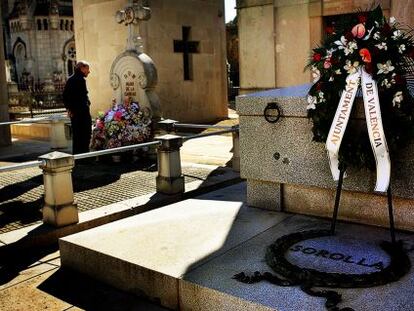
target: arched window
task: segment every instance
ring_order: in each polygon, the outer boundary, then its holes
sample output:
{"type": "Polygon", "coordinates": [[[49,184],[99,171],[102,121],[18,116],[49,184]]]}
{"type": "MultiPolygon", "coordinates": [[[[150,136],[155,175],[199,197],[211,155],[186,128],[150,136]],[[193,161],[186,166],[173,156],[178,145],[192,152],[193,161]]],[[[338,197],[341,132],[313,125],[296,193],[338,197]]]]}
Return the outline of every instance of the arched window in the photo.
{"type": "Polygon", "coordinates": [[[15,60],[16,71],[17,77],[20,83],[23,71],[25,70],[26,60],[26,46],[24,42],[23,42],[19,37],[14,46],[13,53],[15,60]]]}
{"type": "Polygon", "coordinates": [[[76,51],[75,42],[74,40],[70,40],[65,46],[64,50],[66,66],[66,70],[67,76],[69,76],[73,74],[76,63],[76,51]]]}
{"type": "Polygon", "coordinates": [[[42,21],[39,19],[37,19],[37,30],[42,30],[42,21]]]}
{"type": "Polygon", "coordinates": [[[48,20],[47,19],[43,19],[43,22],[44,30],[48,30],[48,20]]]}

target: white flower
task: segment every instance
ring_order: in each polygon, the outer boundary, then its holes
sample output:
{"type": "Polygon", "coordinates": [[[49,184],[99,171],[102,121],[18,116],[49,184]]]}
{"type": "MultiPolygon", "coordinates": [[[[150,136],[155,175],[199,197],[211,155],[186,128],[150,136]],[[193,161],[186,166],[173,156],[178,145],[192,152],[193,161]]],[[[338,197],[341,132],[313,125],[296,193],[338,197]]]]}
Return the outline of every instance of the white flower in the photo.
{"type": "Polygon", "coordinates": [[[341,36],[340,40],[338,40],[334,42],[338,47],[340,49],[344,49],[346,47],[347,43],[347,41],[345,37],[343,36],[341,36]]]}
{"type": "Polygon", "coordinates": [[[389,18],[389,22],[391,26],[392,25],[395,24],[396,20],[396,18],[392,16],[389,18]]]}
{"type": "Polygon", "coordinates": [[[383,49],[386,51],[388,47],[387,46],[385,42],[381,42],[381,43],[375,45],[378,49],[382,50],[383,49]]]}
{"type": "Polygon", "coordinates": [[[378,72],[376,73],[381,74],[387,74],[395,69],[395,68],[392,64],[390,60],[388,60],[385,64],[379,63],[377,64],[378,72]]]}
{"type": "Polygon", "coordinates": [[[326,57],[327,59],[332,57],[333,52],[334,52],[338,49],[332,48],[326,51],[326,57]]]}
{"type": "Polygon", "coordinates": [[[350,41],[347,45],[344,50],[346,56],[347,55],[352,54],[358,47],[356,42],[354,41],[350,41]]]}
{"type": "Polygon", "coordinates": [[[393,100],[392,100],[394,108],[396,105],[399,109],[400,105],[400,104],[403,100],[403,95],[401,91],[399,91],[395,93],[394,96],[393,100]]]}
{"type": "Polygon", "coordinates": [[[379,40],[380,38],[380,32],[378,31],[374,33],[373,37],[375,40],[379,40]]]}
{"type": "Polygon", "coordinates": [[[341,70],[339,69],[338,68],[335,72],[335,74],[340,75],[341,74],[341,70]]]}
{"type": "Polygon", "coordinates": [[[341,36],[340,40],[338,40],[334,42],[338,47],[338,49],[342,50],[343,49],[345,53],[345,55],[348,55],[353,53],[356,48],[357,50],[357,43],[354,41],[352,41],[348,42],[344,36],[341,36]]]}
{"type": "Polygon", "coordinates": [[[381,83],[381,86],[385,86],[386,88],[390,88],[392,86],[390,82],[389,83],[388,79],[384,79],[381,83]]]}
{"type": "Polygon", "coordinates": [[[316,96],[314,96],[308,95],[307,98],[308,105],[307,106],[307,110],[313,109],[317,109],[316,108],[315,104],[317,103],[317,99],[316,96]]]}
{"type": "Polygon", "coordinates": [[[403,54],[403,53],[406,49],[406,48],[405,44],[401,44],[399,47],[399,53],[402,54],[403,54]]]}
{"type": "Polygon", "coordinates": [[[324,93],[321,91],[320,90],[318,94],[319,98],[319,102],[325,102],[326,100],[324,97],[324,93]]]}
{"type": "Polygon", "coordinates": [[[345,64],[344,68],[347,72],[348,74],[352,74],[356,72],[359,65],[359,63],[360,62],[356,61],[353,63],[352,64],[350,60],[346,60],[346,66],[345,64]]]}
{"type": "Polygon", "coordinates": [[[392,39],[397,40],[402,34],[403,33],[399,30],[397,30],[393,32],[392,39]]]}
{"type": "Polygon", "coordinates": [[[335,77],[331,76],[328,81],[330,82],[334,81],[334,78],[335,77]]]}
{"type": "Polygon", "coordinates": [[[312,80],[313,78],[313,83],[317,82],[320,78],[320,72],[316,67],[312,66],[311,70],[312,80]]]}

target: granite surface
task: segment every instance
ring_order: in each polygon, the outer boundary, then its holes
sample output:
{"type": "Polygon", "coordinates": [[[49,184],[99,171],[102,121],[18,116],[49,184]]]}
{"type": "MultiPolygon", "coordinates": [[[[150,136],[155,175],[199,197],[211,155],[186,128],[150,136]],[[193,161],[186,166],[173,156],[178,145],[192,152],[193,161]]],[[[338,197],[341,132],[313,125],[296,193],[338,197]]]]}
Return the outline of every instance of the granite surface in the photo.
{"type": "MultiPolygon", "coordinates": [[[[240,115],[240,173],[243,178],[270,182],[296,184],[335,189],[337,184],[332,178],[326,153],[325,144],[312,141],[313,135],[311,130],[312,124],[310,120],[306,118],[306,102],[305,95],[310,85],[303,85],[289,88],[266,91],[237,97],[237,108],[240,115]],[[282,116],[279,121],[273,124],[266,121],[263,116],[263,111],[268,101],[275,101],[279,103],[282,111],[282,116]]],[[[395,156],[392,171],[392,184],[393,194],[400,197],[414,199],[414,191],[408,186],[414,184],[414,145],[409,145],[395,156]]],[[[371,193],[375,187],[376,173],[365,169],[358,170],[350,168],[347,172],[347,177],[344,181],[343,187],[347,190],[371,193]]]]}
{"type": "MultiPolygon", "coordinates": [[[[245,208],[245,184],[243,183],[188,200],[64,238],[61,246],[62,266],[76,269],[124,290],[147,295],[166,305],[165,296],[176,302],[168,307],[183,310],[270,311],[325,310],[324,299],[307,295],[298,286],[282,287],[265,282],[250,284],[239,283],[231,277],[242,271],[249,273],[271,270],[264,260],[266,248],[280,237],[294,232],[329,228],[330,222],[317,218],[249,208],[245,208]],[[147,292],[142,292],[143,285],[153,290],[158,288],[162,296],[152,296],[147,292]],[[222,241],[219,245],[213,241],[222,241]]],[[[354,273],[375,271],[379,267],[371,265],[380,262],[386,267],[388,258],[378,247],[380,241],[389,240],[389,231],[375,227],[338,223],[336,236],[305,241],[300,251],[290,250],[286,255],[289,260],[303,267],[316,267],[321,270],[354,273]],[[322,249],[329,253],[324,255],[315,256],[322,249]]],[[[351,307],[358,311],[379,310],[399,311],[414,309],[414,305],[411,296],[414,291],[414,271],[411,271],[397,282],[372,288],[338,289],[344,300],[338,307],[351,307]]],[[[397,239],[401,240],[411,260],[414,260],[414,235],[397,232],[397,239]]]]}

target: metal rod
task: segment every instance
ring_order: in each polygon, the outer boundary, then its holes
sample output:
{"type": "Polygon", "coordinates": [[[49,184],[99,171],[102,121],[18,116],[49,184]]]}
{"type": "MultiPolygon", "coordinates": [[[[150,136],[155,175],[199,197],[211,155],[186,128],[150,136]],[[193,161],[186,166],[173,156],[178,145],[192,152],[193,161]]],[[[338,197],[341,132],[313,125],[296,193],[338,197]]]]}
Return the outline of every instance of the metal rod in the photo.
{"type": "Polygon", "coordinates": [[[48,121],[53,121],[57,120],[56,117],[61,118],[65,118],[65,115],[63,114],[54,114],[46,117],[31,118],[27,119],[27,118],[17,121],[14,121],[0,122],[0,126],[4,125],[23,124],[29,124],[48,121]]]}
{"type": "Polygon", "coordinates": [[[36,161],[32,161],[20,163],[8,166],[4,166],[0,167],[0,173],[2,172],[18,170],[20,169],[34,167],[42,165],[45,165],[45,161],[43,160],[34,160],[36,161]]]}
{"type": "Polygon", "coordinates": [[[179,123],[175,123],[172,125],[176,128],[186,128],[205,129],[211,128],[224,129],[230,129],[233,127],[229,126],[212,125],[198,124],[193,124],[179,123]]]}
{"type": "Polygon", "coordinates": [[[336,194],[335,203],[334,207],[334,211],[332,220],[331,225],[331,234],[333,234],[335,233],[335,229],[338,213],[339,206],[341,193],[342,189],[343,179],[345,170],[341,168],[340,173],[337,187],[336,194]]]}
{"type": "Polygon", "coordinates": [[[388,202],[388,206],[389,216],[390,226],[391,240],[393,244],[396,242],[395,237],[395,232],[394,219],[392,201],[392,196],[391,185],[390,185],[387,192],[388,202]]]}
{"type": "Polygon", "coordinates": [[[74,155],[74,159],[76,160],[81,159],[88,158],[96,156],[110,154],[128,151],[149,146],[156,145],[160,144],[160,141],[156,140],[157,141],[152,141],[150,142],[133,145],[126,146],[102,150],[79,154],[74,155]]]}
{"type": "Polygon", "coordinates": [[[238,130],[234,128],[231,129],[218,131],[216,131],[208,133],[199,134],[190,136],[183,137],[183,140],[186,141],[192,139],[217,135],[234,132],[238,130]]]}

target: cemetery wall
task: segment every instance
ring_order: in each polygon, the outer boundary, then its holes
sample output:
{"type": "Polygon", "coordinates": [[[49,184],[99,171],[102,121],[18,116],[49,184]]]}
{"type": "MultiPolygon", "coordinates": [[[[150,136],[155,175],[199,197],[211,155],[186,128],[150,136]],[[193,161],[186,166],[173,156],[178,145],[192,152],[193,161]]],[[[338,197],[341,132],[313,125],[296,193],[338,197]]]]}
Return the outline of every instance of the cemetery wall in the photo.
{"type": "MultiPolygon", "coordinates": [[[[151,19],[140,23],[139,31],[143,39],[144,52],[152,58],[158,71],[158,83],[155,90],[159,96],[162,114],[164,118],[171,118],[186,122],[204,122],[227,117],[227,83],[225,59],[225,40],[224,3],[220,0],[209,1],[193,0],[181,0],[177,1],[161,0],[149,1],[151,12],[151,19]],[[183,26],[191,27],[189,40],[199,42],[199,52],[190,56],[190,63],[192,67],[192,80],[184,80],[183,61],[183,53],[174,52],[174,40],[183,40],[182,30],[183,26]]],[[[88,80],[93,116],[99,111],[106,110],[111,104],[112,92],[109,81],[109,73],[113,60],[125,50],[128,33],[128,28],[121,24],[117,24],[114,17],[116,12],[124,8],[127,4],[127,0],[105,1],[92,1],[80,0],[74,2],[75,36],[78,59],[86,59],[92,63],[91,72],[88,80]]]]}
{"type": "MultiPolygon", "coordinates": [[[[239,33],[240,39],[240,93],[244,94],[260,90],[278,87],[286,87],[311,82],[310,74],[304,68],[308,60],[309,51],[321,42],[323,33],[323,23],[324,17],[357,12],[362,9],[370,9],[374,3],[370,0],[353,1],[349,0],[278,0],[274,1],[262,0],[237,0],[239,33]]],[[[400,22],[410,27],[414,27],[414,0],[403,1],[393,0],[383,0],[374,2],[381,5],[386,16],[394,16],[400,22]]]]}

